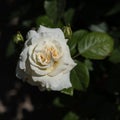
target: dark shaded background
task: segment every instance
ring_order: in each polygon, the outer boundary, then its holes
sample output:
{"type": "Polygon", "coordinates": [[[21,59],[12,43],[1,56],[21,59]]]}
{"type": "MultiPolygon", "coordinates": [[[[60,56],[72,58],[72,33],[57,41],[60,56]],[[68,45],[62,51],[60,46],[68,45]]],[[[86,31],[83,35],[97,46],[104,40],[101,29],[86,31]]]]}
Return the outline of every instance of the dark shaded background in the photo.
{"type": "MultiPolygon", "coordinates": [[[[0,3],[0,64],[1,68],[0,77],[0,98],[1,106],[4,106],[4,111],[1,111],[0,107],[0,120],[62,120],[65,115],[70,111],[74,112],[79,116],[80,120],[120,120],[120,103],[119,99],[120,85],[120,64],[114,64],[106,59],[102,61],[94,61],[94,71],[90,72],[91,78],[89,87],[86,92],[75,91],[73,97],[62,94],[58,92],[41,92],[35,87],[29,85],[16,78],[15,71],[16,65],[20,51],[15,51],[15,53],[7,57],[7,52],[8,46],[10,42],[13,38],[13,36],[17,31],[21,31],[24,37],[29,29],[36,26],[35,21],[36,17],[45,14],[44,5],[44,0],[1,0],[0,3]],[[55,105],[54,100],[59,97],[61,104],[64,106],[55,105]],[[23,22],[31,20],[31,24],[27,26],[23,22]],[[30,104],[26,108],[26,100],[30,104]]],[[[75,13],[72,22],[71,26],[73,30],[82,29],[89,29],[90,24],[97,24],[102,22],[106,22],[109,28],[108,32],[115,38],[115,42],[119,44],[120,36],[120,10],[114,14],[107,16],[106,15],[116,4],[120,4],[119,0],[74,0],[66,0],[65,9],[66,10],[70,8],[75,8],[75,13]]],[[[17,49],[21,49],[19,45],[16,45],[17,49]]]]}

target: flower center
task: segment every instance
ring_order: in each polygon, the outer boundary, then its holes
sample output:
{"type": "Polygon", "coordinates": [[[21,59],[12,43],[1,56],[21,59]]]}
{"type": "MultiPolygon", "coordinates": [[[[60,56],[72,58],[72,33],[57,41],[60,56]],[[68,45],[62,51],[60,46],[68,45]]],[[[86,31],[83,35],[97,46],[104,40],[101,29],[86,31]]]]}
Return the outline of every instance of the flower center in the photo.
{"type": "Polygon", "coordinates": [[[60,51],[54,46],[50,46],[52,47],[47,48],[47,52],[50,54],[51,54],[52,59],[55,61],[57,61],[60,57],[60,51]]]}
{"type": "Polygon", "coordinates": [[[42,65],[47,65],[51,63],[53,63],[53,64],[57,62],[60,58],[62,55],[61,48],[51,43],[46,43],[48,44],[45,44],[39,52],[37,52],[36,58],[37,62],[41,64],[42,65]]]}

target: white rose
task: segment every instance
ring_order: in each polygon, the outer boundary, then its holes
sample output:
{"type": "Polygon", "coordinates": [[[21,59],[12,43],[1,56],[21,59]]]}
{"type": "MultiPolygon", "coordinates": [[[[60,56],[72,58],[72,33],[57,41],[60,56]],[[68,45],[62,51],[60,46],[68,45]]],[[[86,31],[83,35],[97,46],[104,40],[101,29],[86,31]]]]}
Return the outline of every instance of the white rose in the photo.
{"type": "Polygon", "coordinates": [[[58,28],[49,28],[42,26],[41,25],[37,32],[33,30],[30,30],[27,35],[27,39],[24,46],[23,50],[20,55],[16,70],[16,76],[20,79],[22,79],[33,85],[40,86],[41,88],[53,90],[61,90],[65,88],[68,88],[72,86],[70,80],[70,72],[76,64],[71,58],[69,48],[67,44],[66,45],[67,41],[64,37],[64,35],[62,31],[58,28]]]}

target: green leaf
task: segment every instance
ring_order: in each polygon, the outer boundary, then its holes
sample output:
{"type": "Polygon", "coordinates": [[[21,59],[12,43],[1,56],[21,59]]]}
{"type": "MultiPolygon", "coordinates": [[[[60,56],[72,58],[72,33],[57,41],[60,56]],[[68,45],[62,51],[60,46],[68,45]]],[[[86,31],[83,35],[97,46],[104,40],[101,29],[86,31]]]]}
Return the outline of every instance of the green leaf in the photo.
{"type": "Polygon", "coordinates": [[[53,20],[53,23],[58,24],[58,23],[62,17],[64,12],[65,4],[65,0],[54,0],[48,1],[50,0],[45,0],[44,5],[44,9],[45,7],[46,14],[49,18],[53,20]]]}
{"type": "Polygon", "coordinates": [[[63,120],[79,120],[79,116],[74,113],[70,111],[71,112],[69,112],[64,116],[63,120]]]}
{"type": "Polygon", "coordinates": [[[110,61],[114,63],[120,63],[120,47],[119,47],[115,49],[114,49],[110,57],[109,58],[110,61]]]}
{"type": "Polygon", "coordinates": [[[73,88],[71,86],[70,88],[64,89],[60,92],[66,94],[72,96],[73,96],[73,88]]]}
{"type": "Polygon", "coordinates": [[[44,15],[45,16],[41,16],[36,19],[36,24],[37,26],[42,25],[49,27],[53,27],[54,26],[53,22],[49,17],[44,15]]]}
{"type": "Polygon", "coordinates": [[[85,59],[84,63],[85,63],[89,70],[92,71],[93,69],[93,64],[92,63],[89,59],[85,59]]]}
{"type": "Polygon", "coordinates": [[[44,6],[46,13],[49,18],[54,20],[55,22],[57,19],[57,1],[55,0],[50,1],[46,0],[44,4],[44,6]]]}
{"type": "Polygon", "coordinates": [[[57,19],[58,21],[62,19],[60,18],[63,18],[64,11],[66,6],[64,5],[66,5],[66,1],[64,0],[57,0],[57,19]]]}
{"type": "Polygon", "coordinates": [[[77,66],[71,71],[71,81],[73,88],[75,88],[77,90],[85,91],[89,84],[89,72],[87,66],[85,65],[86,64],[78,61],[75,62],[77,62],[77,66]]]}
{"type": "Polygon", "coordinates": [[[84,57],[86,58],[95,59],[103,59],[107,56],[112,52],[114,43],[113,40],[108,34],[99,32],[92,32],[83,37],[81,41],[79,41],[78,46],[79,53],[84,57]]]}
{"type": "Polygon", "coordinates": [[[72,9],[67,10],[64,14],[64,20],[66,24],[70,24],[72,21],[72,20],[74,13],[74,9],[70,8],[72,9]]]}
{"type": "Polygon", "coordinates": [[[80,41],[84,35],[85,35],[89,32],[85,30],[77,30],[79,31],[75,31],[72,36],[72,37],[68,42],[69,48],[70,46],[70,50],[72,57],[77,51],[77,47],[78,41],[80,41]]]}

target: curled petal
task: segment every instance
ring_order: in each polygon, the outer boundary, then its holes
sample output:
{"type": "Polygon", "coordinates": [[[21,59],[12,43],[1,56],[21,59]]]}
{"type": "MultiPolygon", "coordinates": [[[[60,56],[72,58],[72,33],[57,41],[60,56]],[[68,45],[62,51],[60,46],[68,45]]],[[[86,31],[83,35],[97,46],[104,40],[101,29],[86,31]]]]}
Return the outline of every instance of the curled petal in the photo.
{"type": "Polygon", "coordinates": [[[30,30],[27,34],[26,38],[27,36],[27,41],[25,42],[25,46],[33,45],[34,43],[38,43],[40,41],[39,37],[40,37],[38,33],[36,31],[32,30],[30,30]]]}
{"type": "Polygon", "coordinates": [[[38,75],[42,75],[40,76],[48,74],[50,71],[50,69],[44,69],[50,67],[51,65],[52,64],[48,64],[48,66],[44,66],[44,67],[40,65],[37,64],[35,59],[32,59],[32,55],[36,53],[32,53],[35,51],[33,51],[36,45],[32,45],[29,47],[29,51],[28,54],[29,52],[28,57],[28,59],[27,66],[29,62],[29,68],[32,72],[33,73],[37,74],[38,75]]]}
{"type": "Polygon", "coordinates": [[[25,71],[26,67],[25,66],[27,57],[28,49],[28,47],[24,48],[20,55],[19,60],[19,64],[18,62],[20,69],[24,69],[25,71]]]}
{"type": "Polygon", "coordinates": [[[67,45],[65,46],[66,45],[62,45],[66,47],[63,48],[64,54],[62,57],[54,67],[54,70],[48,75],[53,76],[54,76],[62,72],[64,72],[64,73],[69,71],[73,69],[76,65],[76,64],[71,57],[69,49],[67,45]]]}
{"type": "Polygon", "coordinates": [[[62,90],[62,89],[71,87],[70,78],[69,80],[70,74],[69,72],[65,74],[61,73],[53,77],[52,77],[45,75],[47,76],[40,77],[32,76],[33,80],[36,82],[41,82],[43,88],[44,86],[45,88],[57,91],[62,90]]]}
{"type": "Polygon", "coordinates": [[[16,76],[20,79],[24,79],[26,75],[24,71],[24,70],[21,69],[19,65],[19,61],[16,68],[16,76]]]}
{"type": "Polygon", "coordinates": [[[24,72],[26,71],[21,70],[19,67],[19,65],[17,65],[16,70],[16,75],[18,78],[23,80],[27,82],[32,85],[37,86],[41,85],[39,84],[41,83],[35,82],[34,82],[31,76],[32,75],[30,75],[26,73],[24,72]]]}
{"type": "Polygon", "coordinates": [[[56,28],[48,28],[41,25],[40,26],[38,30],[38,34],[39,32],[40,36],[44,37],[48,37],[58,40],[62,40],[66,42],[68,41],[64,38],[64,35],[62,31],[60,30],[62,29],[56,28]]]}

